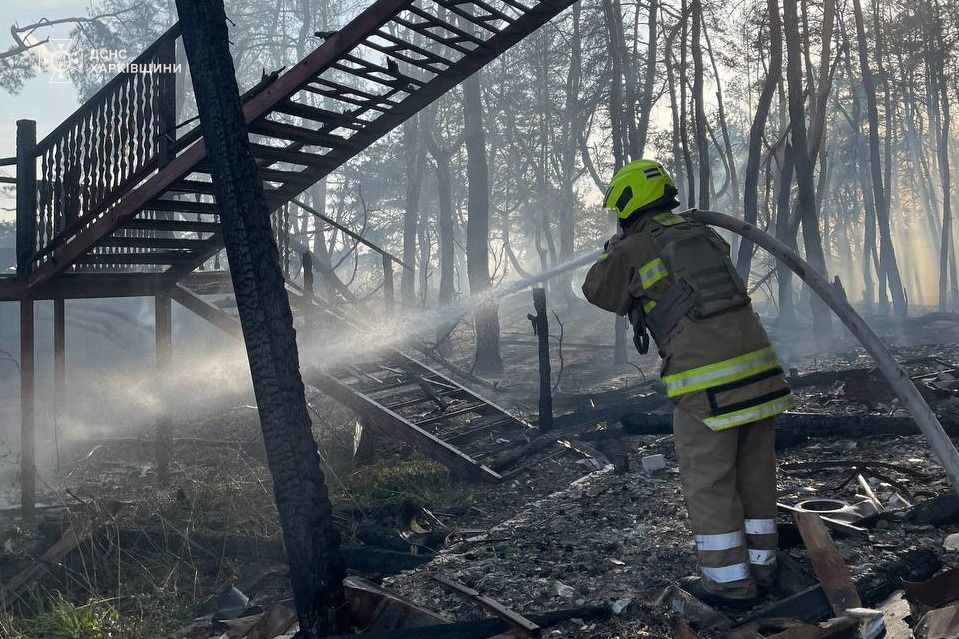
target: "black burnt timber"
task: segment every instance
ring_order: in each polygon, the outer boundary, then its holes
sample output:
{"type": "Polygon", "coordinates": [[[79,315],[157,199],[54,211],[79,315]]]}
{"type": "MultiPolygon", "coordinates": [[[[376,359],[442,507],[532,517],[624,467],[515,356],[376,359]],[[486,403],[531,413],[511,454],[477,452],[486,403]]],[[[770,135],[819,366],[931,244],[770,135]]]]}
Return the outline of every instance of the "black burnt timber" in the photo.
{"type": "Polygon", "coordinates": [[[174,265],[192,261],[192,254],[187,252],[158,251],[156,252],[130,253],[89,253],[82,256],[77,260],[77,264],[91,264],[107,266],[132,265],[174,265]]]}
{"type": "MultiPolygon", "coordinates": [[[[855,584],[863,603],[867,607],[877,605],[902,586],[902,581],[925,581],[934,575],[942,567],[942,562],[932,550],[922,548],[908,551],[900,558],[891,560],[877,566],[874,570],[855,580],[855,584]]],[[[832,614],[832,608],[822,589],[818,584],[808,589],[779,601],[744,618],[736,621],[740,625],[762,618],[792,618],[810,623],[814,623],[825,619],[832,614]]]]}
{"type": "Polygon", "coordinates": [[[185,232],[208,233],[217,233],[221,230],[219,222],[196,221],[190,220],[168,220],[137,218],[126,223],[122,228],[132,230],[166,232],[185,232]]]}
{"type": "MultiPolygon", "coordinates": [[[[917,435],[921,434],[912,418],[881,415],[843,415],[787,412],[776,418],[776,446],[781,449],[797,445],[811,438],[824,437],[841,437],[854,438],[878,435],[917,435]]],[[[625,434],[641,435],[668,434],[672,432],[671,416],[630,411],[620,417],[625,434]]],[[[939,417],[943,427],[949,436],[959,436],[959,417],[945,414],[939,417]]]]}
{"type": "MultiPolygon", "coordinates": [[[[83,299],[152,296],[167,286],[160,273],[97,273],[69,272],[57,277],[32,291],[33,298],[37,300],[54,299],[83,299]]],[[[19,299],[19,289],[12,286],[18,283],[11,278],[0,279],[0,301],[14,301],[19,299]]]]}
{"type": "MultiPolygon", "coordinates": [[[[426,84],[427,80],[410,76],[400,71],[389,68],[348,53],[342,56],[341,60],[334,63],[333,68],[388,86],[400,88],[410,84],[420,87],[426,84]],[[351,67],[344,63],[347,62],[355,66],[351,67]]],[[[368,41],[364,40],[364,46],[371,46],[368,41]]],[[[436,71],[431,71],[432,75],[437,75],[436,71]]]]}
{"type": "Polygon", "coordinates": [[[366,122],[345,114],[335,112],[327,109],[294,101],[292,98],[275,105],[275,111],[296,117],[320,123],[330,128],[337,128],[342,127],[357,130],[365,126],[366,122]]]}
{"type": "Polygon", "coordinates": [[[215,195],[215,190],[212,182],[206,181],[183,179],[171,185],[168,189],[168,191],[193,195],[215,195]]]}
{"type": "Polygon", "coordinates": [[[435,75],[441,73],[447,68],[452,65],[453,61],[419,47],[381,30],[374,35],[393,44],[386,45],[375,42],[371,39],[366,41],[366,46],[383,53],[390,57],[400,60],[435,75]],[[421,57],[414,57],[410,54],[415,54],[421,57]]]}
{"type": "Polygon", "coordinates": [[[462,597],[476,604],[488,612],[505,621],[524,637],[540,637],[542,633],[540,626],[518,613],[508,608],[498,601],[476,590],[443,575],[434,574],[433,579],[462,597]]]}
{"type": "Polygon", "coordinates": [[[194,213],[216,215],[219,213],[219,206],[214,202],[198,202],[194,200],[186,199],[168,200],[170,199],[155,199],[146,207],[148,210],[185,213],[194,213]]]}
{"type": "MultiPolygon", "coordinates": [[[[455,12],[470,21],[478,24],[478,21],[487,22],[494,20],[500,20],[508,24],[512,24],[517,17],[511,16],[481,0],[470,0],[468,3],[457,0],[433,0],[439,5],[447,8],[453,11],[454,7],[460,10],[455,12]],[[462,4],[469,4],[477,6],[487,12],[488,16],[473,15],[459,8],[462,4]]],[[[529,11],[525,7],[523,11],[529,11]]]]}
{"type": "Polygon", "coordinates": [[[98,246],[105,247],[136,248],[165,249],[194,250],[205,246],[204,241],[195,239],[140,236],[111,236],[98,243],[98,246]]]}
{"type": "MultiPolygon", "coordinates": [[[[436,4],[445,8],[460,17],[496,35],[501,31],[489,23],[500,19],[510,24],[511,20],[507,17],[500,17],[492,13],[483,16],[474,14],[461,8],[459,2],[451,2],[443,0],[433,0],[436,4]]],[[[504,13],[499,15],[505,16],[504,13]]]]}
{"type": "Polygon", "coordinates": [[[422,22],[414,22],[400,16],[395,19],[397,23],[439,43],[457,50],[464,54],[470,54],[477,48],[487,47],[485,41],[451,23],[440,20],[435,16],[414,5],[410,5],[408,9],[409,13],[422,19],[422,22]],[[432,28],[440,28],[455,35],[448,37],[442,36],[434,32],[432,28]],[[476,48],[470,49],[461,45],[466,42],[471,43],[476,48]]]}
{"type": "Polygon", "coordinates": [[[488,404],[483,403],[477,404],[469,404],[465,406],[442,412],[434,416],[423,419],[414,420],[414,423],[419,426],[427,424],[431,424],[445,420],[451,417],[457,416],[474,412],[478,412],[488,404]]]}
{"type": "Polygon", "coordinates": [[[319,154],[300,151],[296,147],[302,148],[302,145],[291,145],[283,147],[277,146],[273,146],[257,143],[251,143],[250,145],[255,157],[259,160],[263,160],[268,161],[268,164],[260,166],[267,166],[277,162],[306,166],[311,166],[319,163],[323,161],[323,156],[319,154]]]}
{"type": "Polygon", "coordinates": [[[374,109],[383,113],[388,112],[390,107],[394,106],[399,103],[391,101],[385,96],[378,96],[354,87],[350,87],[324,78],[318,78],[314,82],[328,88],[316,87],[309,83],[302,88],[311,93],[341,101],[367,110],[374,109]],[[348,95],[355,95],[360,97],[353,98],[348,95]],[[381,106],[385,104],[390,106],[381,106]]]}
{"type": "Polygon", "coordinates": [[[211,258],[224,247],[222,234],[218,232],[203,240],[205,246],[192,252],[192,258],[170,268],[167,273],[171,281],[177,281],[183,276],[193,272],[197,268],[211,258]]]}
{"type": "MultiPolygon", "coordinates": [[[[358,636],[368,639],[488,639],[505,633],[514,629],[511,625],[499,618],[489,618],[473,621],[459,622],[397,630],[367,633],[360,635],[337,635],[327,639],[354,639],[358,636]]],[[[605,619],[612,616],[612,612],[608,606],[593,606],[524,615],[527,619],[542,628],[547,628],[571,619],[579,619],[586,621],[605,619]]]]}
{"type": "MultiPolygon", "coordinates": [[[[261,181],[277,182],[283,184],[289,184],[311,179],[302,177],[299,171],[288,171],[259,167],[258,172],[261,181]]],[[[313,182],[307,182],[310,184],[313,182]]]]}
{"type": "Polygon", "coordinates": [[[336,148],[340,147],[347,148],[354,146],[349,139],[286,123],[263,119],[251,123],[249,127],[250,132],[256,134],[278,139],[283,139],[308,145],[320,146],[327,148],[336,148]]]}

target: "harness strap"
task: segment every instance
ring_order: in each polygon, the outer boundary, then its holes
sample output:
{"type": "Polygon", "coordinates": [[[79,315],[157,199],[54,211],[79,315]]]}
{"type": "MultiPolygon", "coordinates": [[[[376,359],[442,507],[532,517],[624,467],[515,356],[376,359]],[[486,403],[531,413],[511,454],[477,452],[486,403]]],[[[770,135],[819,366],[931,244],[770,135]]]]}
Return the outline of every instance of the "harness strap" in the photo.
{"type": "Polygon", "coordinates": [[[695,306],[695,296],[693,291],[685,281],[677,279],[667,290],[654,307],[646,313],[646,324],[657,343],[661,343],[673,330],[683,317],[687,315],[695,306]]]}

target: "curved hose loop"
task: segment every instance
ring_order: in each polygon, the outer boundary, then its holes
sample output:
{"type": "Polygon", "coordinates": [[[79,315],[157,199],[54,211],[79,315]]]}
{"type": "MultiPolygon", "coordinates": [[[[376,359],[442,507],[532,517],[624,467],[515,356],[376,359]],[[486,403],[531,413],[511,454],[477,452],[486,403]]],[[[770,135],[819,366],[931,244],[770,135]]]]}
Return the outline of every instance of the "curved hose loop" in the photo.
{"type": "Polygon", "coordinates": [[[927,440],[936,457],[946,472],[955,492],[959,495],[959,452],[944,430],[941,424],[910,378],[900,366],[889,349],[832,284],[788,246],[751,224],[724,214],[712,211],[691,210],[683,214],[693,220],[724,228],[745,238],[762,247],[794,272],[822,298],[875,360],[881,372],[899,397],[927,440]]]}

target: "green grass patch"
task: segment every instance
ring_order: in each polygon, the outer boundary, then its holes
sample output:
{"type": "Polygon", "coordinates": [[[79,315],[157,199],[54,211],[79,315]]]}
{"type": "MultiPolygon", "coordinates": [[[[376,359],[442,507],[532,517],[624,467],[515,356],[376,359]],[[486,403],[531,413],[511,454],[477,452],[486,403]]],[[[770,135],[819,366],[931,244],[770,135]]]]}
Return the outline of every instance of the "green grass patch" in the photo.
{"type": "Polygon", "coordinates": [[[399,460],[394,463],[365,468],[354,473],[349,491],[357,506],[364,507],[378,506],[385,503],[409,500],[435,506],[472,503],[472,495],[465,485],[451,475],[447,468],[425,457],[417,456],[409,459],[399,460]]]}

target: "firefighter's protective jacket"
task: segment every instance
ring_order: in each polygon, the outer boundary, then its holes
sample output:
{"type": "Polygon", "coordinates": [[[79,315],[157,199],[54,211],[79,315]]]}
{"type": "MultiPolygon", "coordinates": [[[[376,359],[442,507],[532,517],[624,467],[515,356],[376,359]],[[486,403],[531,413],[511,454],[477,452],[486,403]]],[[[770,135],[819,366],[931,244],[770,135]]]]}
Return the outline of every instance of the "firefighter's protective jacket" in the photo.
{"type": "Polygon", "coordinates": [[[663,360],[661,375],[668,397],[717,431],[765,419],[793,408],[793,400],[781,366],[758,317],[754,314],[742,283],[729,260],[729,245],[709,227],[668,211],[646,213],[613,238],[597,262],[590,268],[582,289],[587,299],[596,306],[648,325],[663,360]]]}

